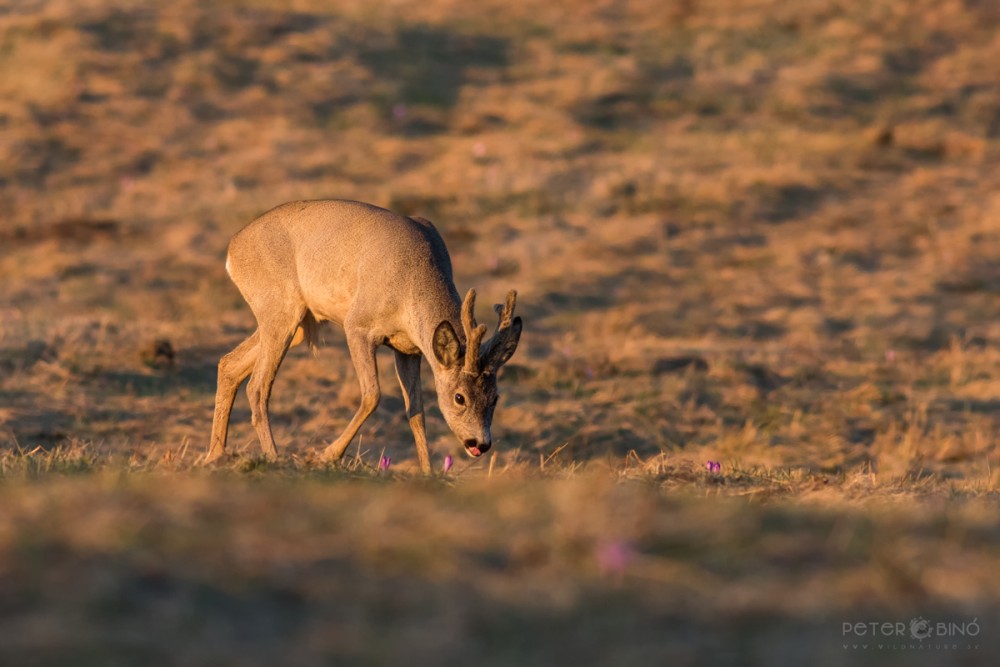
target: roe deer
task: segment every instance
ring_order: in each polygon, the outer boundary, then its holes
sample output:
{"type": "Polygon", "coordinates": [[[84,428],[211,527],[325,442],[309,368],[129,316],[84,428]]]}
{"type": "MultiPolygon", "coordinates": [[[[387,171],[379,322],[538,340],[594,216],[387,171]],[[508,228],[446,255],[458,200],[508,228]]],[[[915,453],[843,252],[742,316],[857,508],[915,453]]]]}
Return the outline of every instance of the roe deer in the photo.
{"type": "Polygon", "coordinates": [[[268,417],[269,396],[279,367],[289,347],[305,341],[314,347],[317,323],[330,320],[342,325],[361,387],[362,403],[342,435],[322,452],[325,460],[339,460],[364,422],[375,410],[380,398],[375,351],[385,344],[394,350],[396,371],[422,471],[431,472],[425,432],[420,376],[420,357],[425,355],[433,373],[441,412],[450,428],[474,458],[491,448],[491,423],[498,396],[496,372],[514,354],[522,329],[521,317],[513,317],[516,291],[509,291],[505,304],[494,306],[500,320],[494,336],[483,345],[486,327],[474,321],[474,289],[461,302],[454,283],[450,258],[443,239],[431,223],[419,217],[405,217],[365,203],[338,200],[290,202],[266,212],[235,235],[229,245],[226,268],[257,319],[258,329],[219,362],[214,420],[207,463],[224,455],[229,419],[238,387],[250,375],[247,389],[253,423],[266,459],[277,456],[268,417]]]}

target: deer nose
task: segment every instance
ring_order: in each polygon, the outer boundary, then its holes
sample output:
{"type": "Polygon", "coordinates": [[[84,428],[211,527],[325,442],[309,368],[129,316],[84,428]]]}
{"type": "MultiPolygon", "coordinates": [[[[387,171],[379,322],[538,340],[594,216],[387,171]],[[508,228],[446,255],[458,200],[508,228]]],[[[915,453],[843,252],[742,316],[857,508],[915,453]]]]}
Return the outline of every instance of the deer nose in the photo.
{"type": "Polygon", "coordinates": [[[468,452],[473,456],[476,457],[480,456],[491,448],[491,442],[480,443],[475,439],[470,438],[465,440],[463,444],[468,452]]]}

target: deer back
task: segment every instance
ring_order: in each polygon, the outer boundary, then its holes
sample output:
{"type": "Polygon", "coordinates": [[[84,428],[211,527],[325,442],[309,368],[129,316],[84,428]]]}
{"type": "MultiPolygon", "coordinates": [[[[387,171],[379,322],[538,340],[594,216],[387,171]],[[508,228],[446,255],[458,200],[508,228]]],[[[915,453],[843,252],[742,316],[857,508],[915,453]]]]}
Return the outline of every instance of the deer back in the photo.
{"type": "Polygon", "coordinates": [[[458,321],[461,301],[454,285],[451,261],[443,239],[430,222],[420,218],[408,218],[368,204],[343,200],[293,201],[264,213],[233,238],[229,252],[229,269],[252,273],[261,283],[274,283],[271,288],[295,292],[318,320],[328,320],[343,324],[349,315],[356,326],[371,327],[374,335],[387,337],[432,330],[442,320],[458,321]]]}

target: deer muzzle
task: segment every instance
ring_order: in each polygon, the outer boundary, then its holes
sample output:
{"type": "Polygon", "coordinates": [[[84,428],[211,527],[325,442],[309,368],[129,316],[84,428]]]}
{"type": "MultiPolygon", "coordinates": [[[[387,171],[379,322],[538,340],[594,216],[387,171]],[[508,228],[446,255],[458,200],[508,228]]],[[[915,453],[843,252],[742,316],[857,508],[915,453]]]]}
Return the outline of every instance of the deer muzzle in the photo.
{"type": "Polygon", "coordinates": [[[491,441],[480,442],[475,439],[466,439],[463,443],[467,454],[475,458],[480,456],[486,452],[491,448],[491,441]]]}

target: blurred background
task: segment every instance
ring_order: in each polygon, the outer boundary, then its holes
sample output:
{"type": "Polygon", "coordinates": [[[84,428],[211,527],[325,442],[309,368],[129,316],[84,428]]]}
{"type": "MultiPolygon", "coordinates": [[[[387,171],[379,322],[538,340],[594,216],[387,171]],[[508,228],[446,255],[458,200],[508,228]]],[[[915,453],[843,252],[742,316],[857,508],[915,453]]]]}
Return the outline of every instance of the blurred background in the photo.
{"type": "MultiPolygon", "coordinates": [[[[222,268],[228,238],[257,214],[296,198],[354,198],[435,220],[451,248],[460,292],[475,285],[482,296],[480,320],[492,322],[489,305],[515,286],[529,332],[508,373],[504,451],[547,451],[568,442],[570,455],[587,458],[709,447],[758,462],[834,466],[876,460],[899,432],[943,429],[936,444],[882,456],[882,464],[904,469],[927,458],[961,459],[992,441],[997,400],[1000,246],[998,178],[1000,11],[990,2],[811,1],[510,3],[406,2],[78,2],[7,2],[0,13],[0,269],[3,273],[2,362],[9,370],[6,424],[25,446],[77,438],[122,447],[202,446],[209,425],[217,359],[254,329],[253,319],[222,268]]],[[[294,350],[275,391],[276,437],[294,452],[320,446],[349,420],[359,396],[340,332],[330,332],[319,365],[294,350]]],[[[372,446],[411,455],[398,394],[392,393],[365,432],[372,446]]],[[[255,447],[242,396],[236,406],[234,442],[255,447]]],[[[446,436],[439,418],[431,417],[431,437],[446,436]]],[[[396,385],[385,356],[383,385],[396,385]]]]}
{"type": "MultiPolygon", "coordinates": [[[[1000,5],[989,0],[573,0],[221,1],[0,0],[0,443],[6,452],[86,452],[46,465],[92,468],[112,459],[190,464],[208,447],[217,360],[254,329],[253,317],[222,267],[229,237],[263,211],[292,199],[350,198],[433,219],[450,247],[459,290],[479,289],[479,320],[493,324],[489,305],[516,287],[526,335],[503,376],[495,429],[499,469],[633,465],[658,479],[671,475],[704,493],[704,461],[720,459],[747,493],[841,485],[841,501],[892,478],[892,493],[992,497],[1000,478],[996,441],[1000,390],[1000,5]],[[773,467],[798,470],[804,477],[774,478],[773,467]]],[[[330,328],[316,360],[302,348],[291,351],[275,386],[271,415],[279,450],[300,460],[337,437],[361,400],[342,334],[330,328]]],[[[950,567],[949,594],[884,556],[859,580],[829,579],[813,600],[832,616],[801,631],[836,641],[841,610],[871,604],[902,610],[996,599],[990,559],[950,567]]],[[[796,581],[751,582],[761,561],[738,567],[744,537],[719,547],[710,531],[679,537],[702,546],[683,553],[652,524],[664,554],[691,560],[691,570],[645,569],[655,581],[698,580],[706,553],[729,553],[713,581],[741,581],[769,613],[791,613],[776,592],[796,581]]],[[[358,457],[391,454],[395,471],[413,470],[416,459],[389,357],[380,356],[384,400],[361,434],[358,457]]],[[[935,510],[862,524],[860,542],[815,534],[816,554],[841,544],[845,572],[871,556],[869,534],[894,524],[912,538],[910,554],[931,553],[935,510]]],[[[248,458],[259,452],[242,393],[234,412],[229,446],[248,458]]],[[[457,447],[430,399],[428,427],[436,463],[457,447]]],[[[551,488],[531,502],[556,504],[546,521],[570,520],[577,491],[551,488]]],[[[487,655],[507,655],[493,645],[534,626],[534,616],[495,635],[465,635],[487,655]]],[[[658,590],[669,600],[717,610],[729,604],[715,594],[658,590]]],[[[632,655],[637,664],[656,653],[658,627],[627,613],[645,639],[632,655]]],[[[760,508],[759,525],[782,533],[811,524],[760,508]]],[[[615,489],[600,487],[598,526],[618,524],[615,489]]],[[[966,526],[959,534],[996,552],[1000,535],[966,526]]],[[[729,505],[720,515],[687,514],[728,527],[748,520],[729,505]]],[[[753,645],[752,656],[781,654],[789,636],[753,645]]],[[[488,553],[467,563],[470,573],[500,568],[488,553]]],[[[389,509],[402,492],[385,492],[375,504],[389,509]]],[[[195,508],[212,494],[192,491],[185,507],[195,508]]],[[[526,542],[549,540],[545,520],[526,542]]],[[[658,495],[651,506],[688,513],[658,495]]],[[[621,628],[601,615],[595,623],[612,634],[621,628]]],[[[372,600],[395,599],[377,583],[372,600]]],[[[168,526],[189,526],[165,509],[168,526]]]]}

